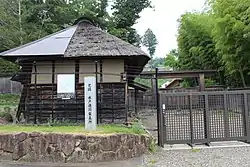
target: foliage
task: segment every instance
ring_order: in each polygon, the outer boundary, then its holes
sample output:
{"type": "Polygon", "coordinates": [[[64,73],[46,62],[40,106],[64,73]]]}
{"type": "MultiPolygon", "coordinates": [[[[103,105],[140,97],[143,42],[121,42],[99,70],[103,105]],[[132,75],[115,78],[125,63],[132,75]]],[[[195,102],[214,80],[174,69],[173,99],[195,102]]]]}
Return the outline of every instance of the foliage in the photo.
{"type": "Polygon", "coordinates": [[[0,59],[0,77],[9,77],[13,75],[17,70],[18,72],[19,66],[17,64],[7,61],[1,58],[0,59]]]}
{"type": "Polygon", "coordinates": [[[152,59],[154,55],[156,50],[156,46],[158,43],[157,39],[155,35],[151,29],[147,29],[142,39],[142,44],[146,47],[147,47],[149,54],[151,58],[152,59]]]}
{"type": "Polygon", "coordinates": [[[206,87],[211,86],[215,86],[217,84],[215,80],[211,79],[205,79],[205,85],[206,87]]]}
{"type": "Polygon", "coordinates": [[[0,106],[2,105],[6,106],[7,105],[14,106],[12,105],[17,105],[19,103],[20,95],[16,94],[0,94],[0,106]]]}
{"type": "Polygon", "coordinates": [[[51,116],[47,123],[48,126],[69,126],[80,125],[77,123],[73,122],[68,119],[64,119],[64,117],[62,120],[52,119],[52,116],[51,116]]]}
{"type": "Polygon", "coordinates": [[[213,21],[209,15],[205,13],[187,13],[181,16],[178,32],[179,33],[178,38],[179,63],[181,69],[189,70],[193,70],[200,69],[200,70],[215,69],[219,70],[220,66],[219,62],[220,58],[217,56],[217,52],[215,50],[215,44],[211,35],[214,25],[213,21]]]}
{"type": "MultiPolygon", "coordinates": [[[[141,42],[140,37],[133,26],[140,17],[140,12],[144,9],[150,7],[150,0],[115,0],[113,4],[109,4],[108,0],[70,0],[68,4],[66,0],[0,0],[0,52],[16,47],[41,38],[47,35],[65,28],[73,24],[76,19],[83,16],[94,20],[102,28],[108,31],[112,34],[134,45],[139,46],[141,42]],[[107,11],[108,5],[111,5],[113,13],[110,15],[107,11]]],[[[0,74],[11,73],[18,71],[18,66],[14,65],[3,60],[0,60],[0,74]]]]}
{"type": "Polygon", "coordinates": [[[158,43],[157,39],[155,35],[151,29],[147,29],[147,30],[142,38],[142,43],[147,49],[149,53],[151,59],[148,63],[148,65],[151,66],[149,67],[153,69],[153,68],[157,67],[153,62],[155,61],[153,60],[156,49],[156,47],[158,43]]]}
{"type": "Polygon", "coordinates": [[[176,49],[174,49],[170,51],[168,55],[167,53],[167,56],[166,56],[164,64],[165,66],[174,70],[177,70],[179,66],[178,53],[176,49]]]}
{"type": "Polygon", "coordinates": [[[249,59],[250,50],[249,46],[250,38],[250,28],[249,26],[250,20],[249,16],[250,12],[250,1],[246,0],[217,0],[212,2],[211,0],[212,16],[216,22],[216,26],[214,28],[213,33],[214,39],[216,43],[216,49],[221,56],[222,54],[222,60],[225,65],[225,69],[228,75],[234,77],[236,81],[242,81],[235,84],[238,86],[242,86],[246,87],[247,84],[250,84],[249,69],[250,62],[249,59]]]}
{"type": "Polygon", "coordinates": [[[217,83],[224,84],[235,87],[241,86],[245,87],[250,84],[250,75],[249,77],[250,65],[249,57],[250,51],[249,45],[250,37],[250,30],[249,26],[250,20],[249,16],[250,12],[250,1],[246,0],[208,0],[206,11],[199,13],[195,12],[189,13],[184,13],[179,20],[178,38],[179,68],[189,70],[197,69],[202,70],[213,69],[217,70],[219,75],[212,79],[217,83]]]}
{"type": "Polygon", "coordinates": [[[140,17],[140,15],[139,15],[143,9],[151,7],[151,5],[150,0],[115,0],[113,6],[112,4],[112,9],[114,12],[112,13],[111,22],[109,26],[108,27],[109,32],[114,35],[137,46],[139,46],[141,42],[139,36],[133,26],[140,17]]]}
{"type": "Polygon", "coordinates": [[[152,66],[155,67],[164,67],[164,61],[165,59],[161,57],[156,57],[152,59],[151,62],[152,66]]]}
{"type": "Polygon", "coordinates": [[[148,148],[150,153],[155,153],[157,151],[158,145],[157,147],[157,142],[155,138],[151,137],[150,139],[149,148],[148,148]]]}
{"type": "Polygon", "coordinates": [[[142,84],[151,88],[152,86],[152,84],[151,79],[137,78],[135,78],[135,82],[142,84]]]}
{"type": "Polygon", "coordinates": [[[182,83],[180,84],[182,88],[186,88],[191,87],[190,84],[191,83],[186,80],[182,81],[184,82],[180,82],[182,83]]]}
{"type": "Polygon", "coordinates": [[[146,132],[145,131],[142,125],[141,121],[137,121],[139,122],[134,122],[131,127],[134,133],[138,134],[142,134],[146,132]]]}
{"type": "Polygon", "coordinates": [[[0,111],[0,118],[4,118],[6,121],[10,122],[14,121],[13,120],[11,113],[10,113],[8,108],[4,108],[4,111],[0,111]]]}

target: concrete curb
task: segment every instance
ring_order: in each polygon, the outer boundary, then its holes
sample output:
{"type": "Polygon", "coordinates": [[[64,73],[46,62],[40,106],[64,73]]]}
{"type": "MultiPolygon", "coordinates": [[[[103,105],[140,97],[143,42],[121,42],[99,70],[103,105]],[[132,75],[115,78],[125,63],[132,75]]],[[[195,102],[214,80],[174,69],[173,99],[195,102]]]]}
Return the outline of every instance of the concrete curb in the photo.
{"type": "Polygon", "coordinates": [[[239,141],[228,141],[224,142],[214,142],[210,143],[210,146],[204,145],[194,145],[192,148],[191,146],[187,144],[183,144],[165,145],[164,146],[163,150],[166,151],[171,151],[186,150],[203,149],[210,149],[225,148],[229,148],[246,147],[250,147],[250,144],[239,141]]]}

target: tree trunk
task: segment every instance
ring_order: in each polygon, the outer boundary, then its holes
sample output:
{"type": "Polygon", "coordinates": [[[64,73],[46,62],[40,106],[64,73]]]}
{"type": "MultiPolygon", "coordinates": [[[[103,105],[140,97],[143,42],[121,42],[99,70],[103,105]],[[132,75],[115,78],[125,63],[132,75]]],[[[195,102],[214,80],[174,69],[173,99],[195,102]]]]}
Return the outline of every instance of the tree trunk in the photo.
{"type": "Polygon", "coordinates": [[[239,73],[240,71],[240,76],[242,81],[243,87],[246,88],[246,85],[244,76],[242,68],[240,66],[239,73]]]}
{"type": "Polygon", "coordinates": [[[21,9],[21,0],[19,0],[18,3],[18,10],[19,24],[20,38],[20,44],[22,45],[23,44],[22,31],[22,21],[21,14],[22,16],[21,9]]]}

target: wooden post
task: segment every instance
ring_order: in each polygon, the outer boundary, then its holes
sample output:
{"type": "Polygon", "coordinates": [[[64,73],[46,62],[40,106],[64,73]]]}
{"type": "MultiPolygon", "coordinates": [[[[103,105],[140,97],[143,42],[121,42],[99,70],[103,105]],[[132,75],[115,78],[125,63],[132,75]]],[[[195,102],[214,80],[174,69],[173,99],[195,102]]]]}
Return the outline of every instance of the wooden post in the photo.
{"type": "Polygon", "coordinates": [[[199,76],[199,91],[205,91],[205,77],[204,73],[200,73],[199,76]]]}
{"type": "Polygon", "coordinates": [[[51,108],[52,106],[52,121],[54,121],[54,102],[55,104],[54,97],[54,93],[55,89],[54,91],[55,77],[55,60],[53,60],[52,63],[52,96],[51,97],[52,103],[51,108]]]}
{"type": "MultiPolygon", "coordinates": [[[[78,96],[79,82],[79,60],[75,60],[75,94],[76,104],[77,108],[76,106],[77,109],[75,115],[76,113],[76,122],[78,122],[78,96]]],[[[84,112],[83,113],[84,115],[84,112]]]]}
{"type": "Polygon", "coordinates": [[[98,91],[99,93],[98,89],[100,88],[100,85],[98,85],[98,61],[97,60],[93,61],[95,62],[95,70],[96,84],[96,100],[97,114],[97,124],[101,123],[101,121],[100,117],[101,119],[100,115],[101,113],[100,108],[98,94],[99,94],[98,91]]]}
{"type": "Polygon", "coordinates": [[[135,103],[134,101],[135,107],[134,105],[135,113],[136,117],[138,117],[137,104],[137,95],[138,91],[135,87],[134,92],[134,99],[135,103]]]}
{"type": "Polygon", "coordinates": [[[160,103],[158,87],[158,68],[155,69],[155,74],[153,78],[152,77],[153,88],[153,92],[155,96],[156,103],[157,115],[157,122],[158,138],[158,146],[163,147],[164,147],[164,131],[163,127],[164,129],[163,120],[163,113],[160,107],[160,103]]]}
{"type": "Polygon", "coordinates": [[[128,106],[129,108],[128,103],[128,84],[127,75],[125,72],[123,79],[125,79],[125,83],[126,81],[125,86],[125,105],[126,119],[126,125],[128,122],[128,113],[129,111],[128,106]]]}
{"type": "Polygon", "coordinates": [[[37,124],[37,70],[36,63],[34,60],[33,66],[34,64],[35,78],[35,82],[34,80],[35,84],[35,104],[34,119],[34,124],[37,124]]]}

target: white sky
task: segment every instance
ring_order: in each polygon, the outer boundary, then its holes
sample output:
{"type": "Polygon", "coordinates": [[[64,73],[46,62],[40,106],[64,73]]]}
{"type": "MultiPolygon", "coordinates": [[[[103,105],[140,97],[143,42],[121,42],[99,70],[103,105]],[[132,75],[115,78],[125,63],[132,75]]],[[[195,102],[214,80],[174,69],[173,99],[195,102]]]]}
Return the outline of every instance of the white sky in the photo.
{"type": "MultiPolygon", "coordinates": [[[[158,45],[156,51],[155,56],[160,57],[165,57],[166,54],[172,49],[173,49],[177,48],[177,44],[176,39],[178,23],[177,24],[177,19],[183,14],[187,11],[198,10],[200,11],[204,5],[205,1],[206,0],[151,0],[154,7],[155,7],[153,11],[153,9],[146,9],[141,13],[141,17],[138,21],[138,23],[133,27],[137,29],[137,30],[140,35],[143,35],[148,28],[151,28],[154,33],[156,36],[159,44],[158,45]]],[[[144,47],[142,49],[146,51],[144,47]]]]}

